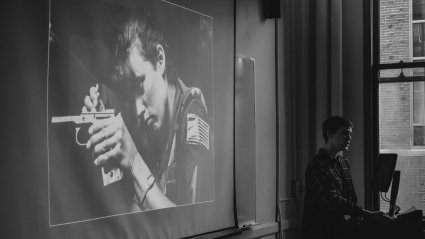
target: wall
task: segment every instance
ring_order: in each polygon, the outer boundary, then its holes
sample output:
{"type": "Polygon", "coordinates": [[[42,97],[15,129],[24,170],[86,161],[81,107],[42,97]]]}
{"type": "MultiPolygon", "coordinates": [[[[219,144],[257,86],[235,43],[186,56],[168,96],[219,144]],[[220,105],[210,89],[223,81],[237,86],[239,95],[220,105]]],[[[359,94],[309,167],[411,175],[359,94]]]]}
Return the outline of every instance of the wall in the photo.
{"type": "MultiPolygon", "coordinates": [[[[380,130],[380,148],[385,149],[410,149],[411,145],[410,139],[412,138],[411,113],[411,83],[397,83],[393,84],[381,84],[379,88],[379,106],[380,116],[379,121],[380,128],[385,128],[385,130],[380,130]]],[[[380,50],[380,63],[396,63],[400,61],[411,61],[410,26],[411,19],[410,12],[410,0],[405,0],[401,1],[384,1],[380,2],[380,50]]],[[[388,70],[380,72],[391,76],[391,74],[398,75],[399,71],[388,70]]],[[[406,69],[405,75],[411,75],[410,69],[406,69]]]]}
{"type": "Polygon", "coordinates": [[[380,1],[380,37],[381,35],[380,44],[380,59],[381,63],[395,63],[401,60],[406,61],[410,60],[410,27],[409,25],[410,21],[410,0],[403,0],[401,1],[380,1]]]}
{"type": "MultiPolygon", "coordinates": [[[[342,1],[334,0],[319,0],[317,1],[289,1],[293,6],[293,16],[290,25],[300,29],[291,31],[292,37],[291,48],[295,48],[294,56],[293,69],[289,79],[293,84],[291,101],[295,109],[291,111],[295,116],[291,125],[296,129],[292,137],[294,144],[292,151],[293,164],[296,173],[293,178],[300,180],[304,184],[305,167],[318,148],[324,146],[321,129],[321,122],[330,115],[340,115],[354,122],[354,131],[352,143],[349,151],[344,154],[350,161],[354,185],[357,192],[359,205],[364,206],[365,202],[364,139],[365,124],[364,119],[364,86],[363,82],[364,76],[363,66],[364,62],[363,47],[363,1],[353,0],[342,1]]],[[[302,214],[302,193],[300,198],[295,199],[300,208],[299,219],[302,214]]],[[[288,183],[284,179],[280,179],[282,183],[288,183]]]]}
{"type": "Polygon", "coordinates": [[[262,20],[259,10],[259,1],[251,1],[241,0],[236,2],[236,55],[241,56],[251,57],[255,59],[255,104],[257,148],[257,184],[255,188],[257,193],[256,197],[257,205],[257,220],[261,222],[274,221],[275,217],[275,211],[276,167],[276,121],[275,78],[275,57],[274,20],[262,20]]]}
{"type": "Polygon", "coordinates": [[[411,140],[413,137],[413,128],[411,124],[412,122],[411,116],[413,115],[411,104],[413,95],[411,92],[412,87],[412,83],[408,82],[409,83],[392,83],[380,84],[379,89],[379,117],[380,138],[379,136],[380,149],[388,149],[392,150],[401,149],[411,149],[412,145],[411,140]]]}
{"type": "Polygon", "coordinates": [[[276,124],[275,65],[275,20],[271,19],[266,20],[262,18],[261,7],[261,1],[253,0],[236,0],[236,27],[235,39],[236,37],[235,54],[238,56],[249,57],[255,60],[254,78],[255,84],[255,110],[256,154],[256,172],[257,182],[252,189],[256,191],[256,222],[261,224],[248,232],[238,236],[244,238],[268,234],[277,228],[274,223],[276,219],[276,154],[277,150],[276,139],[276,124]],[[271,225],[272,231],[264,230],[264,225],[271,225]]]}
{"type": "Polygon", "coordinates": [[[314,115],[309,109],[313,100],[311,75],[311,66],[314,56],[311,52],[312,39],[315,34],[310,28],[312,23],[309,8],[312,1],[298,0],[283,0],[282,3],[282,17],[279,21],[279,35],[283,45],[279,46],[279,75],[278,79],[279,93],[279,169],[279,204],[282,214],[282,228],[284,238],[298,238],[301,221],[302,206],[303,198],[301,192],[294,193],[293,182],[297,181],[303,184],[305,167],[309,159],[314,152],[314,143],[315,139],[313,130],[314,126],[311,119],[314,119],[314,115]]]}
{"type": "Polygon", "coordinates": [[[365,138],[365,133],[364,83],[364,56],[363,41],[363,1],[353,0],[348,0],[343,2],[342,7],[342,62],[343,96],[342,100],[343,104],[343,116],[352,120],[354,125],[353,132],[353,139],[351,145],[351,149],[347,152],[346,156],[350,159],[352,176],[360,206],[365,206],[365,180],[364,182],[365,172],[364,163],[365,157],[364,146],[365,138]]]}
{"type": "Polygon", "coordinates": [[[8,79],[1,81],[1,102],[2,116],[1,125],[3,126],[2,135],[3,143],[1,156],[8,160],[2,160],[2,167],[5,171],[1,175],[2,189],[4,197],[1,198],[2,211],[1,215],[3,224],[1,228],[1,235],[5,238],[25,238],[25,233],[35,238],[39,238],[46,233],[46,227],[48,223],[46,218],[47,202],[39,200],[39,195],[47,195],[47,187],[38,187],[47,184],[47,177],[34,177],[34,175],[47,175],[46,148],[42,144],[29,142],[28,138],[32,135],[40,135],[40,141],[45,141],[46,109],[45,110],[46,96],[45,92],[46,84],[46,74],[48,23],[48,1],[36,2],[19,0],[12,2],[2,9],[3,34],[0,41],[2,65],[1,70],[3,79],[8,79]],[[24,217],[28,223],[26,228],[18,225],[24,217]],[[18,204],[20,199],[25,199],[26,204],[18,204]],[[39,160],[27,160],[32,157],[39,160]]]}
{"type": "Polygon", "coordinates": [[[309,50],[308,46],[310,34],[308,30],[308,1],[286,0],[281,0],[281,18],[276,20],[261,18],[261,1],[251,0],[236,0],[236,55],[255,58],[255,78],[257,153],[257,183],[256,187],[257,203],[257,222],[262,223],[250,230],[244,232],[235,238],[251,238],[262,237],[275,238],[271,234],[275,232],[273,228],[275,217],[275,201],[277,196],[281,212],[282,238],[298,238],[299,232],[302,197],[293,194],[292,181],[303,177],[303,172],[300,173],[302,162],[306,162],[313,152],[298,145],[304,145],[308,148],[314,148],[309,144],[310,134],[309,118],[312,114],[306,109],[311,102],[309,88],[309,50]],[[279,161],[279,174],[276,175],[277,157],[279,161]],[[278,189],[276,193],[276,177],[279,179],[278,189]],[[276,115],[276,106],[278,110],[278,115],[276,115]],[[274,35],[277,34],[277,43],[274,35]],[[276,103],[276,92],[278,99],[276,103]]]}

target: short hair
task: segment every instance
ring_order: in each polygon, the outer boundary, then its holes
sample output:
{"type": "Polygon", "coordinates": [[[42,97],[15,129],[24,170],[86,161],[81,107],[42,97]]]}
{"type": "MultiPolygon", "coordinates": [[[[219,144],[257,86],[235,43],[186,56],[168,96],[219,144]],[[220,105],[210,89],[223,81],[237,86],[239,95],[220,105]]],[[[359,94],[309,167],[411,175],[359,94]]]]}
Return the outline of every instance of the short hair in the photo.
{"type": "Polygon", "coordinates": [[[353,123],[349,120],[347,120],[339,116],[331,116],[324,121],[323,120],[322,127],[322,131],[324,139],[327,144],[328,140],[328,137],[327,132],[330,131],[333,133],[336,133],[339,129],[344,128],[351,128],[353,127],[353,123]]]}
{"type": "MultiPolygon", "coordinates": [[[[129,14],[129,16],[119,29],[114,55],[114,60],[113,81],[118,84],[123,83],[123,84],[131,87],[132,84],[131,79],[132,73],[129,61],[129,49],[135,47],[143,57],[154,65],[158,62],[158,51],[157,47],[159,44],[163,47],[165,52],[168,48],[168,45],[164,37],[160,32],[155,24],[156,20],[141,9],[137,9],[129,14]]],[[[170,60],[167,56],[164,75],[170,83],[175,83],[176,77],[169,76],[171,65],[170,60]]]]}

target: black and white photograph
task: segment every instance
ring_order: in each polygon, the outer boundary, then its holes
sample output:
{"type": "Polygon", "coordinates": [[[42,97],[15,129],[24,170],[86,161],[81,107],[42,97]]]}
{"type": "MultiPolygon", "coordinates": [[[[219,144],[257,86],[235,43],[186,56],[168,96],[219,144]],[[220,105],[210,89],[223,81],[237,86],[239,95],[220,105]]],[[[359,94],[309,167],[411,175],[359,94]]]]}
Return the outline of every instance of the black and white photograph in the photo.
{"type": "Polygon", "coordinates": [[[1,101],[2,170],[0,174],[2,215],[1,238],[24,239],[313,239],[425,239],[425,49],[425,0],[14,0],[5,2],[2,13],[0,45],[1,67],[1,101]]]}
{"type": "Polygon", "coordinates": [[[99,1],[60,1],[52,1],[51,18],[48,90],[49,140],[49,194],[50,222],[53,226],[129,213],[214,201],[213,115],[212,60],[213,20],[210,16],[164,1],[141,1],[134,4],[99,1]]]}

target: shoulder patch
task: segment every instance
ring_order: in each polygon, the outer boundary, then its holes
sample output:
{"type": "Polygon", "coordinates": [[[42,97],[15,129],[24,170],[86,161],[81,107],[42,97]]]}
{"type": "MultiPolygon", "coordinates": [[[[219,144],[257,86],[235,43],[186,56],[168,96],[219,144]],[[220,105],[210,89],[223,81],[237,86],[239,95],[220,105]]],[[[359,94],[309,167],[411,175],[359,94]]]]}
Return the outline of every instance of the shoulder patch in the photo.
{"type": "Polygon", "coordinates": [[[202,95],[202,94],[199,88],[193,87],[189,90],[189,94],[193,97],[202,95]]]}
{"type": "Polygon", "coordinates": [[[209,124],[202,119],[202,118],[195,114],[189,114],[191,113],[187,114],[187,130],[186,143],[191,144],[203,145],[205,147],[209,150],[209,124]]]}

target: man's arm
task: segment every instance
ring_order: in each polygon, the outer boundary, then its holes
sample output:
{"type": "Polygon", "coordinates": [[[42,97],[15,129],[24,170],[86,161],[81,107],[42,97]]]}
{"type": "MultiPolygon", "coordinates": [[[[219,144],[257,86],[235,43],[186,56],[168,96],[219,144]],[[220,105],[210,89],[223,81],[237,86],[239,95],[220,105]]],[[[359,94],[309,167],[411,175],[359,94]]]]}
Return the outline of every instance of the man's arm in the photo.
{"type": "Polygon", "coordinates": [[[214,165],[211,151],[210,134],[211,130],[208,118],[206,107],[202,96],[192,99],[186,108],[183,119],[180,126],[184,132],[181,139],[180,138],[182,148],[181,152],[184,159],[181,159],[184,164],[184,171],[186,172],[181,180],[184,180],[184,184],[187,185],[187,189],[185,193],[187,194],[186,199],[188,203],[200,202],[214,199],[214,180],[213,169],[214,165]]]}
{"type": "Polygon", "coordinates": [[[133,179],[133,183],[137,196],[137,202],[136,202],[141,209],[154,209],[171,207],[176,206],[161,190],[157,185],[155,180],[152,182],[148,182],[151,180],[150,177],[153,177],[148,167],[142,158],[138,155],[134,161],[132,166],[131,173],[133,179]],[[153,182],[153,185],[149,184],[153,182]]]}
{"type": "Polygon", "coordinates": [[[89,129],[89,133],[92,135],[87,144],[87,148],[93,149],[94,162],[96,166],[103,166],[107,164],[113,164],[118,165],[124,172],[128,172],[131,175],[136,193],[136,202],[141,209],[155,209],[174,206],[175,205],[160,189],[157,185],[155,180],[149,168],[141,156],[136,147],[121,116],[119,115],[114,117],[103,120],[96,121],[89,129]]]}
{"type": "Polygon", "coordinates": [[[362,217],[366,220],[372,222],[392,222],[393,220],[384,213],[379,211],[370,211],[362,208],[356,204],[343,197],[342,197],[341,193],[334,183],[334,178],[331,173],[329,168],[325,164],[321,163],[312,163],[310,169],[312,178],[314,182],[315,186],[318,190],[318,199],[323,206],[326,211],[333,212],[338,212],[345,215],[349,215],[358,217],[362,217]]]}
{"type": "MultiPolygon", "coordinates": [[[[93,121],[88,131],[91,136],[87,143],[86,147],[91,150],[94,158],[94,163],[96,166],[113,165],[118,165],[124,171],[129,173],[133,180],[133,184],[138,198],[137,203],[140,208],[160,208],[174,206],[174,203],[169,200],[159,188],[156,184],[151,172],[138,151],[122,117],[119,115],[107,118],[93,121]],[[148,181],[151,180],[152,184],[148,181]]],[[[96,112],[100,103],[98,89],[98,85],[90,88],[90,95],[85,97],[85,102],[84,111],[89,112],[96,112]]]]}

